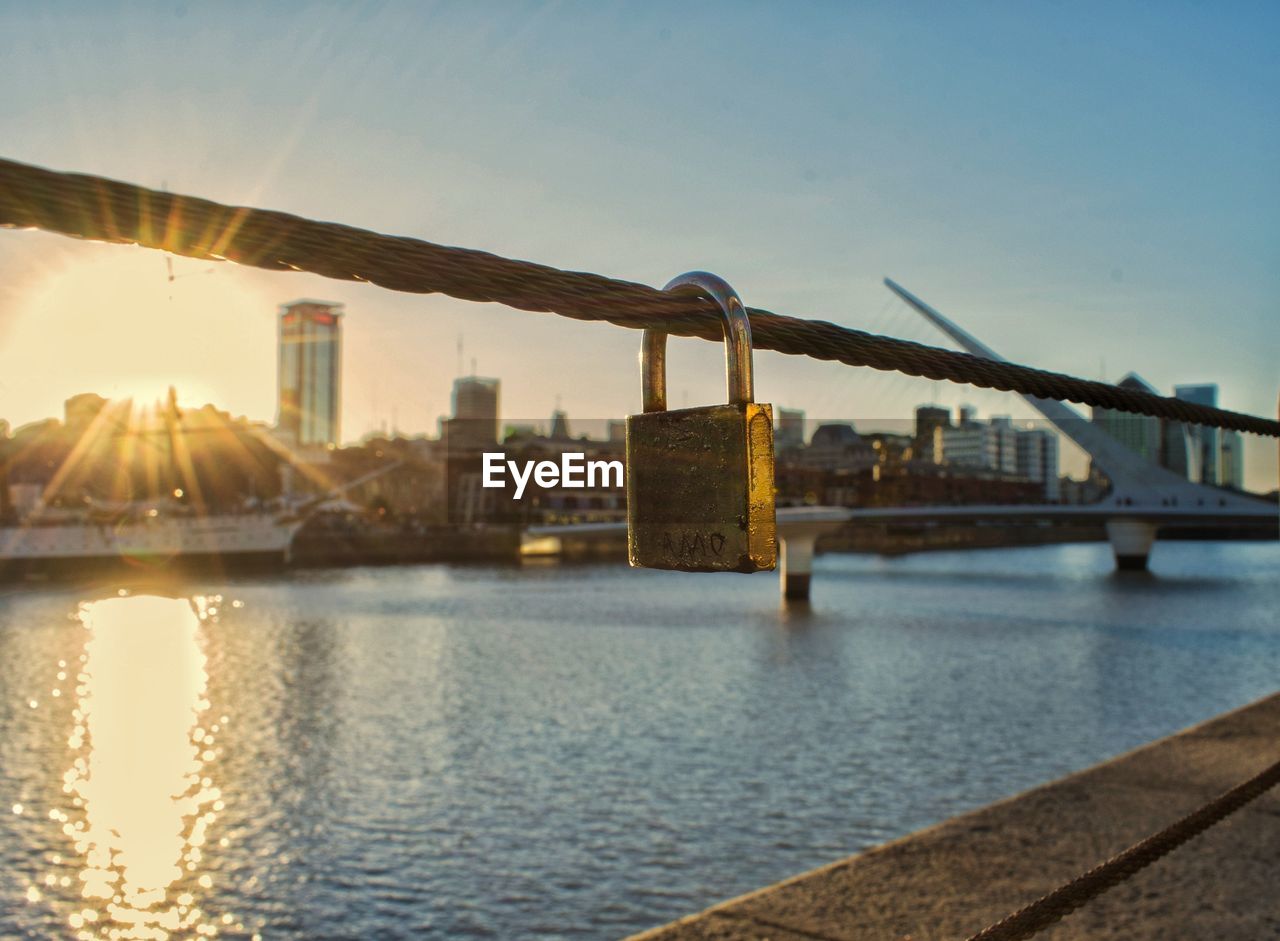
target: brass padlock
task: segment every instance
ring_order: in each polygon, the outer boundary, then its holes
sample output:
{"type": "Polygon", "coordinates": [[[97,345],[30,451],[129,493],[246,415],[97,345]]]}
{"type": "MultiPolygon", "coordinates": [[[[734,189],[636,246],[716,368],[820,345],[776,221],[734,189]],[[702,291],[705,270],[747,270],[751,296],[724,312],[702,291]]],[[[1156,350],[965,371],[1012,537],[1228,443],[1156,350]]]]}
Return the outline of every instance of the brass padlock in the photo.
{"type": "Polygon", "coordinates": [[[773,418],[771,405],[754,403],[750,327],[746,310],[736,292],[721,278],[705,272],[691,272],[673,279],[664,290],[696,291],[710,295],[723,310],[729,404],[666,411],[665,331],[645,330],[641,356],[643,413],[626,419],[628,535],[629,562],[632,566],[690,571],[726,571],[749,572],[774,569],[777,557],[774,482],[773,418]]]}

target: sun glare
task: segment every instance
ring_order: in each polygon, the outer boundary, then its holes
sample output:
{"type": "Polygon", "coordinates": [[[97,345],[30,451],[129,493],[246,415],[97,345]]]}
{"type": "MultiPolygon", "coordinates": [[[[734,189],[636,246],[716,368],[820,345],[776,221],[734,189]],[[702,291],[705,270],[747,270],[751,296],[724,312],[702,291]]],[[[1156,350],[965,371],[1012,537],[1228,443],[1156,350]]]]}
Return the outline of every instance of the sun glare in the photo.
{"type": "MultiPolygon", "coordinates": [[[[88,632],[76,687],[75,725],[67,742],[75,761],[64,776],[63,792],[71,799],[65,809],[53,809],[48,817],[74,845],[80,887],[67,919],[79,939],[158,941],[174,936],[214,935],[201,897],[212,884],[204,856],[207,832],[223,805],[217,785],[215,736],[200,723],[208,708],[206,659],[200,644],[206,601],[135,595],[82,604],[80,618],[88,632]]],[[[44,884],[71,886],[55,876],[44,884]]]]}
{"type": "MultiPolygon", "coordinates": [[[[79,392],[95,392],[112,399],[132,398],[141,405],[163,399],[172,385],[184,405],[211,403],[232,411],[267,419],[273,410],[275,302],[250,286],[232,265],[173,258],[159,252],[124,246],[94,246],[88,256],[44,276],[26,291],[0,357],[6,376],[19,377],[27,400],[53,404],[79,392]]],[[[16,381],[5,391],[13,398],[16,381]]]]}

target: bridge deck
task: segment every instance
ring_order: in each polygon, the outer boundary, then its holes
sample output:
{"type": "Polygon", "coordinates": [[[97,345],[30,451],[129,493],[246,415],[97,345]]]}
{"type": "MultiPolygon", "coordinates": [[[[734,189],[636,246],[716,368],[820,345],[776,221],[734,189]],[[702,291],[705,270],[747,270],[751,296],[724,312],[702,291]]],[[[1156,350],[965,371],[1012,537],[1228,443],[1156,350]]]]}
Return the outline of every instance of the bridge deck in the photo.
{"type": "MultiPolygon", "coordinates": [[[[1109,502],[1082,505],[1051,504],[940,506],[851,508],[835,507],[781,507],[776,511],[780,535],[785,537],[789,528],[801,529],[807,524],[827,524],[848,521],[881,522],[1011,520],[1105,521],[1120,518],[1153,523],[1162,527],[1198,527],[1207,525],[1275,521],[1280,515],[1280,507],[1261,500],[1252,500],[1246,505],[1202,506],[1117,505],[1109,502]]],[[[534,536],[597,532],[602,533],[626,531],[626,522],[611,522],[530,526],[527,533],[534,536]]]]}

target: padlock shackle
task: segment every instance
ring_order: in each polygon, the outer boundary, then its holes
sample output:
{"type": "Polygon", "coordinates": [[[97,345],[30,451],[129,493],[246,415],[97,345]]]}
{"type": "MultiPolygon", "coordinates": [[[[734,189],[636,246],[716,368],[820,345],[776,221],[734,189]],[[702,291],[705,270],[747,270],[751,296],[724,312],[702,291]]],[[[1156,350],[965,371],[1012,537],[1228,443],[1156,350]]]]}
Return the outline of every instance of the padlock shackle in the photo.
{"type": "MultiPolygon", "coordinates": [[[[730,404],[745,404],[754,402],[752,349],[749,320],[745,307],[736,291],[720,277],[705,271],[693,271],[675,277],[665,286],[663,290],[706,294],[716,301],[723,315],[722,328],[724,333],[728,399],[730,404]]],[[[642,390],[642,405],[644,413],[665,411],[667,406],[665,353],[668,333],[650,328],[643,332],[641,356],[642,390]]]]}

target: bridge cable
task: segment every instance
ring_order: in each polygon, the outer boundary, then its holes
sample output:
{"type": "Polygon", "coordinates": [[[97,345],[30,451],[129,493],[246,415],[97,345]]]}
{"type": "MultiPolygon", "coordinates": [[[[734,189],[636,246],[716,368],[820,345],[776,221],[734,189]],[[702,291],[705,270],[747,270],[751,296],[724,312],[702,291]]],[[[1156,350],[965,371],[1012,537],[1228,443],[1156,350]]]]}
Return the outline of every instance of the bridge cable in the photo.
{"type": "Polygon", "coordinates": [[[1178,820],[1166,828],[1134,845],[1020,910],[968,938],[967,941],[1022,941],[1040,932],[1108,890],[1124,882],[1143,869],[1252,801],[1280,782],[1280,760],[1254,776],[1178,820]]]}
{"type": "MultiPolygon", "coordinates": [[[[650,286],[404,237],[390,236],[335,223],[311,220],[277,211],[232,206],[84,174],[63,173],[0,158],[0,227],[35,228],[97,241],[134,244],[195,258],[231,261],[268,270],[304,271],[335,279],[369,283],[406,293],[440,293],[468,301],[500,303],[519,310],[554,313],[574,319],[607,322],[632,329],[659,328],[669,333],[722,342],[717,309],[709,298],[662,292],[650,286]]],[[[1031,395],[1278,437],[1280,422],[918,343],[869,333],[824,321],[799,319],[753,308],[749,310],[755,348],[1031,395]]]]}

